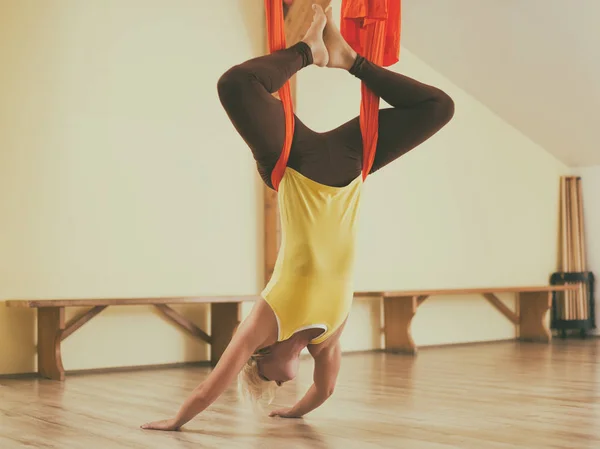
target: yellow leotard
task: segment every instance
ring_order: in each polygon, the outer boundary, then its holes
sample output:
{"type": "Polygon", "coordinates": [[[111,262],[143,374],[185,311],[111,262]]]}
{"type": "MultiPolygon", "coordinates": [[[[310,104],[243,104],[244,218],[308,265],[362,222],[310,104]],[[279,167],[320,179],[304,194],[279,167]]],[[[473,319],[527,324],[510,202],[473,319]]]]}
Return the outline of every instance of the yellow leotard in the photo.
{"type": "Polygon", "coordinates": [[[278,341],[286,340],[296,332],[310,328],[321,328],[324,332],[310,342],[313,344],[321,343],[331,336],[347,318],[353,300],[354,286],[353,278],[355,255],[356,228],[363,182],[361,175],[345,187],[332,187],[317,183],[287,166],[278,189],[278,200],[281,225],[281,244],[273,274],[262,295],[276,316],[278,325],[278,341]]]}

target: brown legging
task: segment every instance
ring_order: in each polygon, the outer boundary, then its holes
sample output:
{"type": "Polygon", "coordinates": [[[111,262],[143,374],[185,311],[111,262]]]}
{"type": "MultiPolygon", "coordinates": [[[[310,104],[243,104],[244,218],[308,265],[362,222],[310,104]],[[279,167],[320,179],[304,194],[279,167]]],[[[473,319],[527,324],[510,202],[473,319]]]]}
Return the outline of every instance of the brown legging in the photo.
{"type": "MultiPolygon", "coordinates": [[[[258,171],[266,184],[271,187],[271,174],[282,151],[285,133],[285,122],[282,103],[271,94],[279,90],[290,77],[313,62],[310,47],[302,41],[292,47],[249,60],[228,70],[218,81],[218,91],[221,102],[234,126],[251,149],[257,164],[258,171]]],[[[454,113],[454,104],[451,98],[440,90],[374,64],[359,55],[349,72],[364,82],[367,86],[393,107],[379,110],[379,134],[374,163],[370,174],[383,167],[431,137],[451,119],[454,113]]],[[[358,117],[328,132],[321,133],[311,130],[295,115],[295,130],[289,159],[287,165],[312,180],[330,186],[340,187],[348,184],[361,173],[362,159],[362,139],[358,117]]],[[[331,97],[324,95],[323,102],[334,101],[331,97]]]]}

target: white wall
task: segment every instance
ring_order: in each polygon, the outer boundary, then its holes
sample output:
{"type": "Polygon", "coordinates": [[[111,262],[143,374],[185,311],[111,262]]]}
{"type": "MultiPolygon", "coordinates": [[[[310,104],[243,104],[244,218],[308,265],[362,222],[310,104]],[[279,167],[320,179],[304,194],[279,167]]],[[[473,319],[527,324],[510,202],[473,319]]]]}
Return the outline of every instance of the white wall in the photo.
{"type": "MultiPolygon", "coordinates": [[[[0,18],[0,262],[0,298],[105,297],[255,293],[259,287],[261,243],[258,218],[258,179],[249,150],[231,125],[218,100],[216,85],[219,76],[230,66],[264,51],[262,0],[230,0],[211,4],[190,0],[57,0],[50,2],[11,0],[2,2],[0,18]]],[[[108,309],[64,343],[63,357],[66,370],[114,366],[206,360],[207,349],[158,317],[148,308],[108,309]]],[[[35,312],[7,309],[0,304],[0,373],[26,372],[35,370],[35,312]]],[[[208,325],[204,307],[184,308],[188,316],[202,326],[208,325]]]]}
{"type": "MultiPolygon", "coordinates": [[[[222,111],[216,95],[216,79],[230,66],[264,51],[262,0],[230,0],[206,4],[194,0],[56,1],[11,0],[3,2],[0,18],[0,246],[0,298],[135,296],[256,293],[260,291],[262,274],[261,190],[251,154],[222,111]]],[[[457,110],[453,123],[416,151],[368,180],[359,242],[358,289],[415,288],[546,283],[556,264],[558,177],[566,168],[406,50],[397,69],[443,88],[455,98],[457,110]]],[[[204,360],[208,351],[144,307],[107,310],[65,342],[63,357],[66,370],[204,360]]],[[[418,345],[513,337],[513,327],[484,301],[469,298],[441,299],[426,301],[412,326],[418,345]]],[[[359,82],[339,71],[309,68],[299,76],[299,114],[312,128],[327,129],[358,113],[359,82]]],[[[35,316],[32,311],[8,309],[0,305],[0,374],[35,371],[35,316]]],[[[377,302],[358,302],[343,339],[346,351],[380,347],[380,312],[377,302]]],[[[204,308],[182,308],[199,326],[208,324],[204,308]]]]}
{"type": "MultiPolygon", "coordinates": [[[[576,175],[581,176],[583,193],[584,220],[587,257],[587,270],[593,272],[596,279],[596,287],[595,291],[596,305],[596,324],[600,326],[600,290],[599,286],[600,282],[600,165],[588,167],[578,168],[574,171],[576,175]]],[[[600,333],[597,329],[595,333],[600,333]]]]}
{"type": "MultiPolygon", "coordinates": [[[[444,89],[455,101],[457,113],[449,125],[417,149],[369,178],[366,184],[360,233],[356,289],[423,289],[460,287],[538,285],[548,284],[550,274],[556,270],[557,255],[559,176],[568,172],[567,167],[499,118],[475,99],[403,48],[399,63],[391,69],[444,89]]],[[[494,340],[514,337],[514,327],[482,298],[429,298],[422,306],[413,323],[413,334],[418,345],[494,340]]],[[[319,131],[331,129],[359,114],[360,81],[343,71],[309,67],[298,75],[298,114],[307,125],[319,131]]],[[[378,334],[370,325],[379,322],[379,312],[372,304],[358,303],[353,312],[354,324],[346,334],[345,347],[355,349],[379,346],[378,334]]],[[[334,16],[339,17],[340,1],[334,1],[334,16]]]]}

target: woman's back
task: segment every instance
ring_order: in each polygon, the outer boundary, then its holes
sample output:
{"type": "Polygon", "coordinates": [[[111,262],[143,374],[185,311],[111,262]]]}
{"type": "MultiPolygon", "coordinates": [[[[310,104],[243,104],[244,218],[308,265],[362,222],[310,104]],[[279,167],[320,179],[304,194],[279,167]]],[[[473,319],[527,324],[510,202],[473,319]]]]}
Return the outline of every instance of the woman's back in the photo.
{"type": "Polygon", "coordinates": [[[362,180],[360,176],[344,187],[331,187],[316,182],[288,167],[279,187],[278,196],[282,229],[280,250],[273,274],[262,295],[277,316],[279,329],[278,341],[285,340],[301,329],[320,327],[326,331],[312,342],[316,344],[328,338],[346,319],[352,302],[353,292],[353,271],[355,260],[355,239],[362,187],[362,180]]]}

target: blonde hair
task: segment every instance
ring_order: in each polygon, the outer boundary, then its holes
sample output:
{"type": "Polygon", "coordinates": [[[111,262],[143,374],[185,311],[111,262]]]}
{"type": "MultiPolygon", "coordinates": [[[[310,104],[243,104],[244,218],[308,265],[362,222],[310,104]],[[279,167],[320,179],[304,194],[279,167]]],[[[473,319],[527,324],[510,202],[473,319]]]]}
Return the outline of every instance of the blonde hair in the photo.
{"type": "Polygon", "coordinates": [[[277,384],[273,381],[267,381],[260,377],[258,366],[258,361],[270,352],[268,348],[263,348],[255,352],[245,364],[238,376],[238,389],[244,399],[249,399],[254,406],[260,406],[260,403],[266,400],[268,406],[274,401],[277,384]]]}

